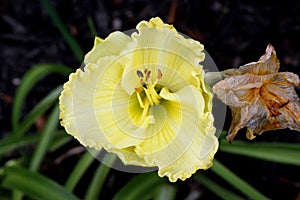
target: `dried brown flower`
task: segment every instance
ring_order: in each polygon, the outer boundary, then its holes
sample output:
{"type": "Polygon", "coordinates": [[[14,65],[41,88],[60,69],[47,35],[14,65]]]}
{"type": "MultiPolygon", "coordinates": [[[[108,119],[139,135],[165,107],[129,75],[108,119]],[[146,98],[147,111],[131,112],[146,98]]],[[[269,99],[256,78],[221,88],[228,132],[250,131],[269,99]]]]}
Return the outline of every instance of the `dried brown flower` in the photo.
{"type": "Polygon", "coordinates": [[[300,131],[300,103],[299,98],[293,87],[299,85],[299,77],[295,74],[288,72],[278,72],[280,65],[279,61],[277,58],[275,50],[272,45],[268,45],[265,54],[256,62],[252,62],[243,66],[238,69],[232,69],[224,71],[222,74],[228,77],[214,85],[213,90],[222,101],[230,107],[233,118],[227,139],[231,143],[239,130],[247,126],[246,138],[250,139],[255,138],[255,134],[259,135],[265,131],[288,128],[295,130],[300,131]]]}

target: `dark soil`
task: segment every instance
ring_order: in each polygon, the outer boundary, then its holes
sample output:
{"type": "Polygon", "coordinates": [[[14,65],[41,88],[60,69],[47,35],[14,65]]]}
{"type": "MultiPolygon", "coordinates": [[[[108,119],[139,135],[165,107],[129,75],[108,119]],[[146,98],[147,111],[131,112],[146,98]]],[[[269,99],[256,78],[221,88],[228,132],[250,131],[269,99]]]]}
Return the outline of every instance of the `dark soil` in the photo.
{"type": "MultiPolygon", "coordinates": [[[[103,38],[116,29],[123,31],[134,28],[139,21],[148,20],[152,17],[159,16],[166,22],[174,24],[178,31],[187,35],[201,42],[214,60],[220,70],[236,67],[259,59],[264,53],[266,47],[269,43],[274,46],[281,63],[280,71],[289,71],[300,75],[300,39],[300,4],[296,1],[287,0],[278,2],[272,1],[244,1],[191,0],[175,1],[167,0],[163,1],[155,0],[105,0],[101,1],[91,0],[82,1],[76,0],[50,1],[57,10],[63,21],[86,53],[92,48],[94,39],[87,22],[88,17],[93,20],[98,35],[103,38]]],[[[11,131],[11,109],[16,89],[27,70],[39,63],[57,63],[69,66],[75,70],[82,64],[77,60],[47,13],[38,0],[27,1],[23,0],[0,0],[0,58],[1,62],[0,73],[0,139],[11,131]]],[[[274,199],[300,199],[300,178],[299,167],[284,165],[227,154],[219,152],[217,158],[237,174],[266,195],[274,199]]],[[[23,116],[44,96],[56,86],[66,81],[68,77],[49,76],[42,79],[30,94],[21,112],[23,116]]],[[[256,141],[300,143],[300,136],[298,132],[287,130],[266,133],[258,137],[256,141]]],[[[112,188],[119,189],[132,175],[119,172],[112,170],[105,194],[112,196],[112,188]]],[[[191,189],[195,187],[199,189],[191,179],[185,183],[179,183],[179,199],[185,198],[191,189]]],[[[57,169],[50,169],[44,173],[58,181],[62,181],[54,172],[67,175],[70,171],[66,164],[57,169]]],[[[230,113],[228,112],[225,129],[229,128],[230,113]]],[[[206,198],[216,198],[205,190],[206,198]]],[[[237,139],[244,139],[245,135],[241,133],[237,139]]],[[[75,141],[70,146],[80,145],[75,141]]]]}

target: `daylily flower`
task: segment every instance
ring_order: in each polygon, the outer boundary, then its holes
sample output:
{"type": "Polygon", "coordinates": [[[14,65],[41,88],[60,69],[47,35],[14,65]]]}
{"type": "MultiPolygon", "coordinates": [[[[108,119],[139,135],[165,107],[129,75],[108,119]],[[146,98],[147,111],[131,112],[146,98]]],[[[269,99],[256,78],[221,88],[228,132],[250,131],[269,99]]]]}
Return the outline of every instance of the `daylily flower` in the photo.
{"type": "Polygon", "coordinates": [[[255,134],[261,134],[265,131],[288,128],[295,130],[300,131],[300,103],[299,98],[293,87],[299,85],[299,77],[295,74],[288,72],[279,72],[280,63],[277,58],[276,53],[272,45],[268,45],[265,54],[256,62],[252,62],[243,66],[238,69],[230,69],[223,72],[223,75],[228,77],[216,84],[213,88],[213,90],[221,100],[231,108],[233,118],[227,138],[230,143],[237,134],[240,129],[247,127],[247,131],[246,135],[249,140],[255,138],[255,134]]]}
{"type": "Polygon", "coordinates": [[[189,177],[199,169],[207,169],[212,165],[212,161],[218,147],[218,141],[214,134],[216,129],[213,125],[212,106],[213,95],[209,88],[204,81],[204,71],[199,62],[204,61],[203,45],[193,39],[186,39],[178,33],[172,25],[165,24],[160,18],[152,18],[149,22],[145,21],[140,22],[137,26],[138,33],[134,33],[130,36],[120,32],[114,32],[105,39],[96,38],[93,49],[84,57],[84,72],[80,69],[71,74],[60,97],[60,115],[61,123],[69,134],[73,135],[82,145],[100,150],[103,148],[108,151],[117,154],[124,164],[150,167],[157,166],[159,176],[167,176],[172,183],[178,179],[184,180],[189,177]]]}

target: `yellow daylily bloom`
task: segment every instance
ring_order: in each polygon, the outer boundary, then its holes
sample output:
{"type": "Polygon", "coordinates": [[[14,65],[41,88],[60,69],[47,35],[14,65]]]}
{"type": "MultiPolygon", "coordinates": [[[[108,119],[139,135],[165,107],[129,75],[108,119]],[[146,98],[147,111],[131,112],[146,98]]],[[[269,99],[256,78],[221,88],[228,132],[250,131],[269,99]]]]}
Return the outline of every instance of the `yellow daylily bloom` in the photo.
{"type": "Polygon", "coordinates": [[[212,115],[212,102],[213,94],[204,81],[204,71],[199,62],[204,61],[203,45],[193,39],[186,39],[178,33],[172,25],[165,24],[160,18],[156,17],[148,21],[142,21],[137,26],[138,32],[128,36],[120,32],[114,32],[105,39],[96,38],[93,49],[84,58],[84,70],[79,69],[70,75],[69,80],[65,85],[60,97],[60,112],[61,125],[83,145],[99,150],[103,148],[108,151],[117,154],[124,164],[151,167],[158,167],[158,175],[167,176],[172,183],[179,179],[184,180],[189,177],[199,169],[206,169],[210,167],[218,147],[218,141],[215,135],[214,119],[212,115]]]}
{"type": "Polygon", "coordinates": [[[222,101],[231,108],[233,118],[227,139],[231,143],[240,129],[247,127],[247,131],[246,135],[248,139],[254,139],[256,134],[260,135],[265,131],[288,128],[295,130],[300,131],[300,100],[293,86],[299,85],[299,77],[295,74],[288,72],[279,72],[280,63],[277,58],[275,50],[272,45],[268,45],[265,54],[256,62],[252,62],[242,66],[238,69],[229,69],[221,73],[228,77],[214,85],[213,90],[222,101]]]}

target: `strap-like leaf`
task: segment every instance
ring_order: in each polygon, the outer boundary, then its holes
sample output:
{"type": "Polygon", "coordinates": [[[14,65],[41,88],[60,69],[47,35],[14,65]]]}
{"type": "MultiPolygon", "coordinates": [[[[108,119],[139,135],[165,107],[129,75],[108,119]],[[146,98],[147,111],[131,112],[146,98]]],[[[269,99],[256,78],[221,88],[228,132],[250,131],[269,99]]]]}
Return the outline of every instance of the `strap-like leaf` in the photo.
{"type": "Polygon", "coordinates": [[[22,138],[13,136],[10,135],[6,137],[1,140],[0,141],[0,155],[3,155],[12,150],[16,150],[18,148],[23,147],[30,144],[37,142],[39,138],[39,135],[35,134],[22,138]]]}
{"type": "Polygon", "coordinates": [[[28,114],[24,117],[24,121],[21,123],[19,127],[14,133],[19,136],[23,135],[32,125],[36,120],[36,119],[49,109],[52,105],[58,101],[58,97],[60,93],[62,90],[62,86],[59,86],[53,90],[45,97],[31,110],[29,114],[28,114]]]}
{"type": "Polygon", "coordinates": [[[176,184],[168,184],[166,183],[164,184],[160,187],[157,189],[157,192],[155,196],[154,195],[154,200],[169,200],[176,199],[176,195],[178,188],[176,184]]]}
{"type": "Polygon", "coordinates": [[[268,198],[266,197],[249,184],[242,179],[236,175],[231,171],[215,159],[214,162],[214,164],[210,169],[215,173],[226,181],[234,187],[240,191],[248,197],[252,199],[267,200],[268,198]]]}
{"type": "Polygon", "coordinates": [[[21,83],[16,92],[13,105],[12,112],[12,124],[13,132],[15,132],[18,130],[20,123],[19,124],[21,110],[26,97],[29,92],[35,85],[40,79],[42,77],[49,74],[54,73],[59,73],[64,75],[68,75],[73,70],[70,68],[65,66],[54,64],[40,64],[33,67],[29,70],[27,72],[22,79],[21,83]]]}
{"type": "Polygon", "coordinates": [[[67,43],[71,49],[73,53],[79,62],[82,62],[83,60],[84,54],[80,46],[77,42],[72,36],[69,32],[66,26],[62,21],[60,17],[55,9],[49,0],[40,0],[40,2],[47,11],[55,25],[61,33],[67,43]]]}
{"type": "MultiPolygon", "coordinates": [[[[111,168],[105,165],[100,163],[94,174],[93,178],[89,186],[84,199],[87,200],[96,200],[100,198],[98,197],[101,191],[102,187],[111,168]]],[[[112,165],[116,158],[116,155],[111,153],[109,153],[105,155],[103,159],[103,163],[105,163],[109,165],[112,165]]]]}
{"type": "Polygon", "coordinates": [[[221,199],[228,200],[242,200],[243,198],[235,194],[228,190],[223,187],[206,176],[198,172],[193,177],[196,181],[205,187],[217,196],[221,198],[221,199]]]}
{"type": "Polygon", "coordinates": [[[33,172],[21,167],[17,166],[9,166],[4,168],[3,175],[1,183],[2,187],[12,190],[18,190],[22,192],[26,195],[30,197],[35,199],[46,200],[67,200],[65,199],[72,200],[80,200],[70,192],[52,180],[38,173],[33,172]]]}
{"type": "Polygon", "coordinates": [[[113,200],[125,200],[140,199],[144,199],[148,195],[152,195],[154,196],[155,189],[162,186],[165,182],[165,179],[158,177],[157,172],[152,172],[148,173],[140,174],[136,176],[131,180],[114,196],[113,200]]]}
{"type": "Polygon", "coordinates": [[[225,140],[221,140],[220,146],[219,150],[224,152],[241,155],[274,162],[283,163],[283,164],[300,165],[300,145],[296,144],[278,143],[255,143],[251,144],[243,142],[235,141],[231,144],[227,144],[229,143],[225,140]]]}
{"type": "Polygon", "coordinates": [[[73,190],[81,178],[82,176],[86,171],[91,164],[94,159],[94,158],[87,150],[82,156],[78,162],[77,163],[73,170],[69,176],[65,184],[65,186],[68,190],[73,191],[73,190]]]}
{"type": "Polygon", "coordinates": [[[43,130],[41,134],[41,138],[34,153],[29,166],[30,170],[35,171],[37,170],[39,166],[43,159],[44,155],[45,155],[50,142],[51,142],[55,134],[54,133],[57,127],[59,119],[58,120],[59,110],[58,106],[59,105],[55,106],[48,119],[44,129],[43,130]]]}

